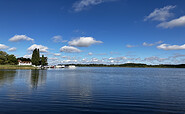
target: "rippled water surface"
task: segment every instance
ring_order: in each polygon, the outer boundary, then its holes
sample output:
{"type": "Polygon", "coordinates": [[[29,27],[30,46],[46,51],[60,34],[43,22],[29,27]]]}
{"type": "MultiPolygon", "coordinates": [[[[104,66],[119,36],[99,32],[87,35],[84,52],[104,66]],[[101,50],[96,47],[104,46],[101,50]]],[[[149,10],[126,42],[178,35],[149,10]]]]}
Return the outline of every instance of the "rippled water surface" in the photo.
{"type": "Polygon", "coordinates": [[[78,68],[74,69],[61,69],[39,70],[0,70],[0,114],[5,113],[29,113],[33,114],[38,113],[45,113],[43,114],[52,113],[76,113],[74,114],[83,113],[85,114],[90,113],[110,113],[114,114],[133,113],[185,113],[185,69],[176,69],[142,68],[78,68]]]}

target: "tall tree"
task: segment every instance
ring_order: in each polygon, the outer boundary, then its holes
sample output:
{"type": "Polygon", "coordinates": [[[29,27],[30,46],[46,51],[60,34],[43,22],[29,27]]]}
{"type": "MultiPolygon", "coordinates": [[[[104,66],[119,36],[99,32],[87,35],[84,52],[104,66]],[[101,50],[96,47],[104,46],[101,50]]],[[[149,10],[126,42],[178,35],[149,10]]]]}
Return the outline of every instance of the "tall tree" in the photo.
{"type": "Polygon", "coordinates": [[[34,49],[32,56],[32,60],[31,58],[32,64],[37,66],[41,64],[39,64],[40,58],[40,54],[39,49],[35,48],[37,49],[34,49]]]}
{"type": "Polygon", "coordinates": [[[36,65],[40,65],[40,54],[39,49],[35,49],[37,50],[36,53],[36,65]]]}
{"type": "Polygon", "coordinates": [[[31,60],[33,65],[35,65],[36,61],[35,63],[36,59],[35,57],[36,53],[36,49],[33,50],[35,51],[33,51],[31,60]]]}

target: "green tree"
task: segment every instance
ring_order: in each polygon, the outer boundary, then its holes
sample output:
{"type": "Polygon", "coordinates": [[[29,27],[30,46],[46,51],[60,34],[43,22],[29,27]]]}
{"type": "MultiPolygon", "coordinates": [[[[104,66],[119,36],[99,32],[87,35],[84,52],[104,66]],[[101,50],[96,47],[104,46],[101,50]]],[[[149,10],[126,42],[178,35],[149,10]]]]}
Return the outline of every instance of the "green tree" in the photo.
{"type": "Polygon", "coordinates": [[[0,51],[0,64],[3,65],[7,64],[8,66],[8,64],[11,65],[17,65],[18,63],[18,62],[15,56],[14,55],[10,55],[3,51],[0,51]]]}
{"type": "Polygon", "coordinates": [[[32,60],[31,58],[32,64],[37,66],[41,64],[39,64],[40,58],[40,54],[39,49],[35,48],[37,49],[34,49],[32,56],[32,60]]]}
{"type": "Polygon", "coordinates": [[[0,64],[4,65],[5,63],[6,65],[7,60],[7,56],[8,54],[6,52],[2,51],[0,51],[0,64]]]}
{"type": "Polygon", "coordinates": [[[36,63],[37,65],[41,65],[40,62],[40,54],[39,49],[37,49],[36,54],[36,63]]]}
{"type": "Polygon", "coordinates": [[[41,60],[41,65],[43,66],[47,65],[47,57],[44,57],[44,55],[42,55],[41,60]]]}
{"type": "Polygon", "coordinates": [[[34,66],[36,64],[35,60],[36,62],[36,57],[35,59],[36,53],[36,49],[34,49],[34,52],[33,50],[31,61],[34,66]]]}
{"type": "Polygon", "coordinates": [[[18,61],[14,55],[7,55],[7,63],[11,65],[17,65],[18,63],[18,61]]]}

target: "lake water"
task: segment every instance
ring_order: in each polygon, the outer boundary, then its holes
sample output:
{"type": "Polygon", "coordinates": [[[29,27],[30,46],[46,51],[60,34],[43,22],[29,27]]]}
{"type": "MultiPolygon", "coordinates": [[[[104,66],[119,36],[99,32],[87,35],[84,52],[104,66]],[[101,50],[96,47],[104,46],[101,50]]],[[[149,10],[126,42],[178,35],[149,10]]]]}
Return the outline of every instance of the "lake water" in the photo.
{"type": "Polygon", "coordinates": [[[185,69],[177,69],[149,68],[103,68],[95,67],[91,68],[85,67],[87,68],[65,69],[34,70],[0,70],[0,114],[7,113],[20,113],[31,113],[29,114],[41,113],[45,114],[50,113],[62,113],[66,114],[71,113],[77,114],[98,113],[114,114],[133,113],[139,113],[143,114],[146,113],[185,113],[185,69]]]}

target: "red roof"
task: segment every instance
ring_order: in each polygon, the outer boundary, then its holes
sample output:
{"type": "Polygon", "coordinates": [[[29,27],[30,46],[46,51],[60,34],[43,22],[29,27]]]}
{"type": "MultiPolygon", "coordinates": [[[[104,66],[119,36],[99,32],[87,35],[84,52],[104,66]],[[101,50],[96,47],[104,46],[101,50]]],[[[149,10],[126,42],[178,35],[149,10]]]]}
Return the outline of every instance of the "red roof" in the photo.
{"type": "Polygon", "coordinates": [[[24,61],[18,60],[19,63],[31,63],[31,61],[24,61]]]}

